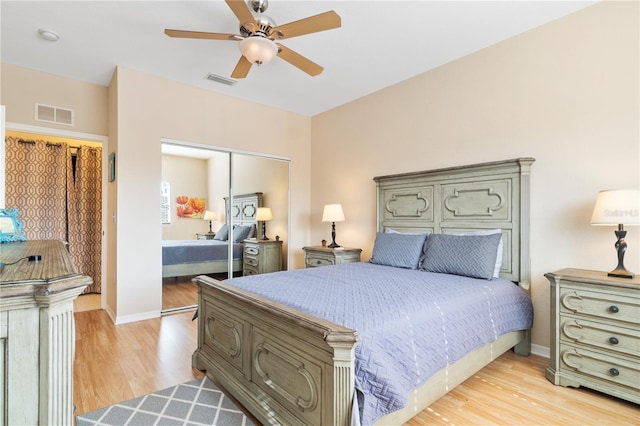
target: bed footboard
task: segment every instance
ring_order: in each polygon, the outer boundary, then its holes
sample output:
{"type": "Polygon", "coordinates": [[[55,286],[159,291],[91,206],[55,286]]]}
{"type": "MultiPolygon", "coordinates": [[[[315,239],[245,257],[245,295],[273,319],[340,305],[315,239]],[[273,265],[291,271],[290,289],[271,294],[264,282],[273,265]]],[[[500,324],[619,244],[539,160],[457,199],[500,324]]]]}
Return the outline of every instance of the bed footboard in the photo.
{"type": "Polygon", "coordinates": [[[216,380],[263,424],[349,425],[354,391],[354,349],[359,341],[358,332],[308,315],[236,288],[206,276],[200,276],[194,279],[198,284],[198,307],[199,311],[198,344],[192,360],[193,367],[202,370],[216,380]]]}

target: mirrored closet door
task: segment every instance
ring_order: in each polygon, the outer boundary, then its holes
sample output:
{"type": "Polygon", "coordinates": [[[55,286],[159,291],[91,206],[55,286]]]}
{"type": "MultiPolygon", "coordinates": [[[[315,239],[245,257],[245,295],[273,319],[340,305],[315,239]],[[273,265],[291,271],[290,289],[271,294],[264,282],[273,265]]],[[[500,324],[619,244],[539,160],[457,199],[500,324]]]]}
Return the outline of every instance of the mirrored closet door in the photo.
{"type": "Polygon", "coordinates": [[[289,225],[289,161],[250,153],[239,153],[172,141],[162,143],[162,238],[163,314],[193,308],[197,303],[197,286],[190,281],[194,276],[204,274],[220,280],[256,271],[263,271],[266,263],[260,264],[260,248],[271,248],[269,259],[273,270],[286,269],[289,225]],[[275,246],[279,248],[280,260],[276,259],[278,251],[273,251],[275,246]],[[263,220],[268,208],[271,217],[263,220]],[[256,248],[258,257],[252,254],[256,248]]]}

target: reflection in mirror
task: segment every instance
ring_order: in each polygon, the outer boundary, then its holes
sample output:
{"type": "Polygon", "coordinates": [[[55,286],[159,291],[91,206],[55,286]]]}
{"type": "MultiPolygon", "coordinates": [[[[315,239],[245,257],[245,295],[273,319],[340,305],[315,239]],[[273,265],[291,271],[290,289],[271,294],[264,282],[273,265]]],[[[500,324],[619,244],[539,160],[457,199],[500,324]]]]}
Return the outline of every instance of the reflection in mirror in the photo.
{"type": "Polygon", "coordinates": [[[224,203],[223,197],[228,194],[230,153],[215,150],[164,143],[162,143],[162,180],[161,184],[162,232],[162,312],[166,313],[195,308],[197,304],[197,287],[190,279],[204,273],[220,279],[227,279],[227,242],[223,239],[213,239],[225,220],[224,203]],[[216,213],[216,219],[205,219],[207,212],[216,213]]]}
{"type": "MultiPolygon", "coordinates": [[[[232,153],[232,174],[231,181],[234,194],[262,193],[262,203],[260,207],[269,209],[270,219],[256,221],[257,226],[255,236],[245,243],[246,247],[244,257],[244,275],[273,272],[287,269],[287,263],[289,220],[289,162],[277,159],[242,153],[232,153]]],[[[260,210],[263,215],[267,210],[260,210]]]]}
{"type": "MultiPolygon", "coordinates": [[[[269,243],[280,247],[281,259],[270,259],[278,265],[269,267],[274,270],[286,269],[288,230],[288,183],[289,161],[245,153],[241,154],[227,152],[223,150],[177,143],[162,142],[162,179],[160,191],[161,201],[163,302],[162,310],[164,314],[194,308],[197,304],[197,286],[190,281],[194,276],[205,274],[221,280],[226,279],[231,271],[236,276],[252,272],[243,259],[245,248],[244,238],[229,226],[239,225],[229,214],[231,206],[242,205],[248,213],[250,207],[241,203],[246,200],[239,196],[237,202],[233,195],[265,192],[264,205],[271,208],[273,219],[266,224],[266,234],[273,242],[278,235],[279,243],[269,243]],[[237,244],[233,244],[233,238],[244,240],[237,244]]],[[[261,238],[261,223],[258,223],[253,238],[261,238]]],[[[251,223],[255,225],[255,214],[259,206],[255,204],[251,223]]]]}

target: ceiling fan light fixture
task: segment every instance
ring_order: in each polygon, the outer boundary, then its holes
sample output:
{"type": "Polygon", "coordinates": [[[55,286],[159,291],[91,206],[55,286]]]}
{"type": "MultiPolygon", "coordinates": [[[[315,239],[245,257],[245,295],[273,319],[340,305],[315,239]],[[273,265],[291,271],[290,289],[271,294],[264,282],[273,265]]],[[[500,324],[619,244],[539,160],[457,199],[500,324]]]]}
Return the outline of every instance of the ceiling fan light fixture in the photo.
{"type": "Polygon", "coordinates": [[[257,65],[266,64],[276,56],[278,52],[278,48],[275,42],[263,36],[251,36],[244,39],[239,42],[239,48],[243,56],[250,62],[257,65]]]}

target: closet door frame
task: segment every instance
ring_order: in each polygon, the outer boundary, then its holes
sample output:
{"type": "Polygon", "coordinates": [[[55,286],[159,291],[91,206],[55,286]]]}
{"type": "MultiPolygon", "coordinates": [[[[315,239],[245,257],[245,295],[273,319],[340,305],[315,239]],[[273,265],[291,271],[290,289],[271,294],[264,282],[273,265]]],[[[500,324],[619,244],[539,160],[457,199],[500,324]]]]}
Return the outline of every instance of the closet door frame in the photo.
{"type": "MultiPolygon", "coordinates": [[[[229,182],[228,195],[230,202],[230,206],[233,202],[233,172],[234,174],[233,159],[234,155],[246,155],[283,162],[287,164],[287,172],[288,176],[287,181],[287,234],[290,240],[291,230],[291,159],[287,157],[278,156],[270,154],[234,149],[233,148],[190,142],[182,140],[166,138],[161,138],[160,143],[196,149],[221,152],[229,155],[229,182]]],[[[290,252],[288,245],[285,255],[287,267],[290,263],[290,252]]],[[[228,275],[232,276],[232,269],[231,262],[228,263],[228,275]]],[[[229,244],[229,258],[232,259],[232,246],[229,244]]]]}

